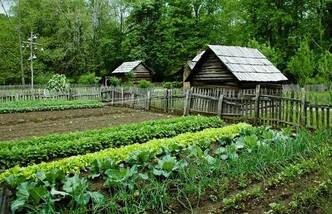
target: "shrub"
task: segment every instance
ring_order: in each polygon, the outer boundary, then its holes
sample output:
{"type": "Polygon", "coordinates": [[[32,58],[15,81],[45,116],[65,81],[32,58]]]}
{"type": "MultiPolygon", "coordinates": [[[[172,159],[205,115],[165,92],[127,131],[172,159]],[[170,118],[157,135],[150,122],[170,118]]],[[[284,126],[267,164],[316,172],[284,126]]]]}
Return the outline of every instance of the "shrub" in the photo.
{"type": "Polygon", "coordinates": [[[65,92],[69,90],[70,86],[68,81],[65,75],[61,74],[54,74],[51,79],[48,81],[47,88],[49,91],[60,92],[65,92]]]}
{"type": "Polygon", "coordinates": [[[152,84],[150,81],[144,80],[140,80],[138,83],[138,87],[143,89],[148,88],[149,88],[153,85],[152,84]]]}
{"type": "Polygon", "coordinates": [[[163,88],[170,89],[174,87],[172,82],[165,82],[162,84],[163,88]]]}
{"type": "Polygon", "coordinates": [[[95,84],[99,82],[101,78],[96,76],[94,72],[93,73],[89,73],[83,74],[80,76],[78,81],[80,84],[84,84],[88,85],[91,84],[95,84]]]}
{"type": "Polygon", "coordinates": [[[114,76],[113,75],[110,79],[110,85],[115,87],[120,85],[121,81],[120,79],[114,76]]]}

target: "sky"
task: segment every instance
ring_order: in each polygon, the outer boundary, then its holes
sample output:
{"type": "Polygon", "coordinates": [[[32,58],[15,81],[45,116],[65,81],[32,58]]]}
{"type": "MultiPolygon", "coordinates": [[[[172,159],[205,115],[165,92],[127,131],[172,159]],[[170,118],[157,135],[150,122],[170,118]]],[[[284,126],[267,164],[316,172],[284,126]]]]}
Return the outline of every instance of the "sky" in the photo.
{"type": "MultiPolygon", "coordinates": [[[[9,12],[10,6],[13,2],[13,0],[2,0],[2,4],[3,3],[5,8],[7,12],[9,12]]],[[[3,14],[4,14],[4,11],[1,5],[0,8],[0,13],[3,14]]]]}

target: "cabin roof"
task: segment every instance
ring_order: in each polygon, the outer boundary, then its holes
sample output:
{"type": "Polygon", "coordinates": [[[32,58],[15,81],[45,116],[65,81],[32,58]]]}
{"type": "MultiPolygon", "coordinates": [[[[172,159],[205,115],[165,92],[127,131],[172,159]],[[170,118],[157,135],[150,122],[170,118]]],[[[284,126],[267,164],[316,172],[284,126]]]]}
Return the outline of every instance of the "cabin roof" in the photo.
{"type": "Polygon", "coordinates": [[[117,68],[112,72],[113,74],[120,73],[128,73],[132,71],[134,69],[143,62],[139,60],[137,61],[125,62],[123,63],[117,68]]]}
{"type": "Polygon", "coordinates": [[[196,56],[195,57],[195,58],[190,61],[188,61],[188,65],[191,70],[195,67],[196,63],[200,60],[202,56],[205,52],[206,51],[202,51],[196,56]]]}
{"type": "MultiPolygon", "coordinates": [[[[270,82],[288,81],[287,77],[282,74],[281,71],[276,68],[258,49],[234,46],[210,45],[209,44],[208,49],[212,51],[218,58],[236,78],[240,81],[270,82]]],[[[192,66],[191,70],[195,73],[194,69],[201,60],[204,60],[204,56],[207,51],[205,51],[196,56],[192,61],[190,66],[188,62],[189,67],[192,66]]]]}

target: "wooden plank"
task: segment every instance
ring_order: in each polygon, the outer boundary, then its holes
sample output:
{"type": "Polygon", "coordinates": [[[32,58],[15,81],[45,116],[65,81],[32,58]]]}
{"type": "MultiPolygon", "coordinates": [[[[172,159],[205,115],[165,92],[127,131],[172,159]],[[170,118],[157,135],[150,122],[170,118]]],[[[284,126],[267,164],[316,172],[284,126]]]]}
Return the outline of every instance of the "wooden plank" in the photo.
{"type": "Polygon", "coordinates": [[[319,107],[317,106],[315,106],[315,110],[316,122],[316,126],[318,130],[320,127],[319,112],[319,107]]]}
{"type": "Polygon", "coordinates": [[[255,104],[255,108],[254,113],[255,111],[255,117],[258,123],[259,117],[259,106],[260,90],[260,85],[257,85],[256,88],[255,104]]]}
{"type": "Polygon", "coordinates": [[[223,114],[223,98],[224,98],[222,94],[221,94],[219,98],[218,103],[217,112],[219,117],[221,117],[223,114]]]}
{"type": "Polygon", "coordinates": [[[327,128],[330,128],[331,127],[330,122],[331,122],[330,119],[330,111],[332,108],[327,108],[327,128]]]}

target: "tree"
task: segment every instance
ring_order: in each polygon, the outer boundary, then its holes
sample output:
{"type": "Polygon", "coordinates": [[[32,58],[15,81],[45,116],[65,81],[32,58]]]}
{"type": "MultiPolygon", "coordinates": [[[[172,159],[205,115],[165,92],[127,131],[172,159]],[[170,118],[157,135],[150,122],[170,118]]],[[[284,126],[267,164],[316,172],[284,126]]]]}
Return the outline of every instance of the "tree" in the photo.
{"type": "Polygon", "coordinates": [[[294,75],[301,85],[304,85],[308,80],[310,78],[313,76],[314,66],[314,54],[312,50],[310,49],[307,38],[301,42],[301,43],[296,53],[290,60],[288,64],[288,68],[290,72],[290,73],[294,75]]]}

